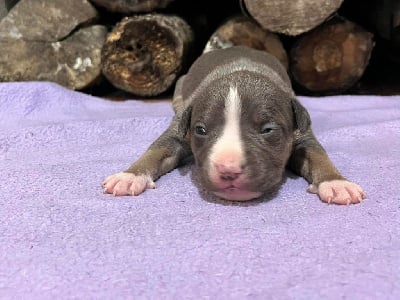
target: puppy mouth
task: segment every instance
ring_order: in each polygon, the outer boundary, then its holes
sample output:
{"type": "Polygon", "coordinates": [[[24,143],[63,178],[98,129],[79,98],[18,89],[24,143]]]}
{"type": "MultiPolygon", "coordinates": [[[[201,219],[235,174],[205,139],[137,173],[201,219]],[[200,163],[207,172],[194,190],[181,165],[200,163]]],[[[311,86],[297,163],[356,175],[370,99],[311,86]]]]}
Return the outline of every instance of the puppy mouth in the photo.
{"type": "Polygon", "coordinates": [[[213,191],[214,194],[219,197],[226,200],[235,201],[247,201],[252,200],[261,196],[263,194],[260,192],[256,192],[252,191],[232,185],[230,186],[213,191]]]}
{"type": "Polygon", "coordinates": [[[254,191],[248,187],[247,181],[247,176],[241,176],[237,178],[232,180],[223,180],[219,177],[215,178],[210,178],[211,187],[210,191],[219,197],[226,200],[235,201],[246,201],[255,199],[260,197],[263,193],[259,191],[254,191]]]}

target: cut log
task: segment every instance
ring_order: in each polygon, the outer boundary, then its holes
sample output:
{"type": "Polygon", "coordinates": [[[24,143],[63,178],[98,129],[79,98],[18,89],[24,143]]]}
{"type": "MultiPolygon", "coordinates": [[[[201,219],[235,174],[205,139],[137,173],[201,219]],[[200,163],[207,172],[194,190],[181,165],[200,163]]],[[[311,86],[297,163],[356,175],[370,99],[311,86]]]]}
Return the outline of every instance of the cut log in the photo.
{"type": "Polygon", "coordinates": [[[68,1],[62,0],[24,0],[18,2],[2,20],[0,24],[0,38],[20,38],[31,41],[55,42],[64,39],[79,26],[87,25],[96,19],[98,15],[96,10],[91,3],[86,0],[72,0],[68,1]]]}
{"type": "Polygon", "coordinates": [[[115,87],[140,96],[156,96],[169,89],[185,67],[188,61],[190,52],[189,52],[193,39],[193,34],[191,29],[187,23],[177,16],[170,16],[159,14],[149,14],[145,15],[139,15],[123,19],[108,36],[102,50],[102,70],[104,75],[115,87]]]}
{"type": "Polygon", "coordinates": [[[53,43],[47,42],[27,41],[22,39],[8,38],[4,38],[0,39],[2,56],[0,54],[0,81],[49,81],[57,83],[71,89],[81,89],[86,88],[96,82],[101,76],[101,58],[100,53],[107,34],[107,29],[103,26],[95,25],[90,27],[81,29],[62,41],[53,43]]]}
{"type": "Polygon", "coordinates": [[[94,26],[83,28],[97,18],[97,12],[91,3],[86,0],[72,0],[68,2],[61,0],[48,1],[44,0],[23,0],[19,1],[6,1],[7,8],[12,7],[11,11],[0,21],[0,42],[2,55],[0,55],[0,81],[52,81],[72,89],[82,89],[91,85],[101,77],[100,55],[101,49],[106,37],[107,29],[103,26],[94,26]]]}
{"type": "Polygon", "coordinates": [[[339,8],[343,0],[333,0],[329,1],[323,0],[271,0],[267,1],[263,0],[240,0],[244,2],[242,6],[246,9],[250,16],[254,18],[263,28],[273,32],[280,33],[292,36],[295,36],[308,31],[316,27],[322,23],[339,8]]]}
{"type": "Polygon", "coordinates": [[[291,63],[291,71],[292,77],[296,83],[312,92],[322,94],[333,94],[345,91],[356,83],[362,76],[367,66],[374,46],[373,35],[356,24],[342,18],[335,18],[306,34],[295,43],[290,53],[291,63]]]}
{"type": "Polygon", "coordinates": [[[155,10],[166,8],[170,3],[175,0],[115,0],[90,0],[94,3],[102,7],[103,7],[112,12],[127,13],[151,12],[155,10]]]}
{"type": "Polygon", "coordinates": [[[226,48],[235,45],[241,45],[267,52],[273,55],[283,64],[286,69],[288,69],[288,59],[286,51],[277,35],[261,28],[255,21],[250,18],[242,16],[235,16],[224,23],[219,27],[217,29],[210,38],[204,50],[206,52],[217,49],[226,48]]]}

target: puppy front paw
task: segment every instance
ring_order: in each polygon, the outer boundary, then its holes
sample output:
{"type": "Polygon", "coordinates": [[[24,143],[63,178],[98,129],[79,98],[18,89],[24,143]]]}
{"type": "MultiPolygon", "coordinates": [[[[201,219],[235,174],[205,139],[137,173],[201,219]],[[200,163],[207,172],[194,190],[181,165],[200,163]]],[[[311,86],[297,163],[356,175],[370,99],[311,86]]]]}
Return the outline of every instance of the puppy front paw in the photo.
{"type": "Polygon", "coordinates": [[[333,180],[331,181],[325,181],[316,186],[312,184],[309,186],[308,191],[309,192],[318,194],[321,200],[328,203],[328,204],[332,203],[344,205],[355,204],[360,203],[365,197],[366,199],[366,194],[360,186],[352,182],[345,180],[333,180]]]}
{"type": "Polygon", "coordinates": [[[149,175],[135,175],[131,173],[121,172],[110,176],[105,179],[102,184],[103,190],[104,193],[113,194],[114,196],[118,196],[131,195],[136,196],[140,194],[146,190],[146,189],[155,188],[155,184],[149,175]]]}

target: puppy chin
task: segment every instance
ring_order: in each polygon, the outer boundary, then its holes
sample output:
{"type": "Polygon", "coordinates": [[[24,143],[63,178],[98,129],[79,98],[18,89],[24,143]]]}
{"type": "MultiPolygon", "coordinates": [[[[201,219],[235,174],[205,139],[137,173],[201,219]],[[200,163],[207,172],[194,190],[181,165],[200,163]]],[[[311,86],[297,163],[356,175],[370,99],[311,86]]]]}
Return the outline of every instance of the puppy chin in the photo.
{"type": "Polygon", "coordinates": [[[233,201],[247,201],[255,199],[260,197],[263,194],[260,192],[256,192],[235,188],[227,188],[222,190],[212,192],[215,194],[215,195],[223,199],[233,201]]]}

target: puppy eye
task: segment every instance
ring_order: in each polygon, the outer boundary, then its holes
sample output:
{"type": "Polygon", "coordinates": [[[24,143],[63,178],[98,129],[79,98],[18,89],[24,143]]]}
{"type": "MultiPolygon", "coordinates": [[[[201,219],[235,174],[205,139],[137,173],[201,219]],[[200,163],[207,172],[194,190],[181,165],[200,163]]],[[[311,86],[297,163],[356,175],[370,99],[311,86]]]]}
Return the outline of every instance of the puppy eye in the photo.
{"type": "Polygon", "coordinates": [[[207,135],[207,131],[203,125],[198,125],[195,127],[195,131],[196,135],[203,136],[207,135]]]}
{"type": "Polygon", "coordinates": [[[263,135],[267,135],[271,133],[275,130],[277,129],[277,128],[276,124],[272,123],[267,123],[265,124],[261,127],[260,132],[263,135]]]}

